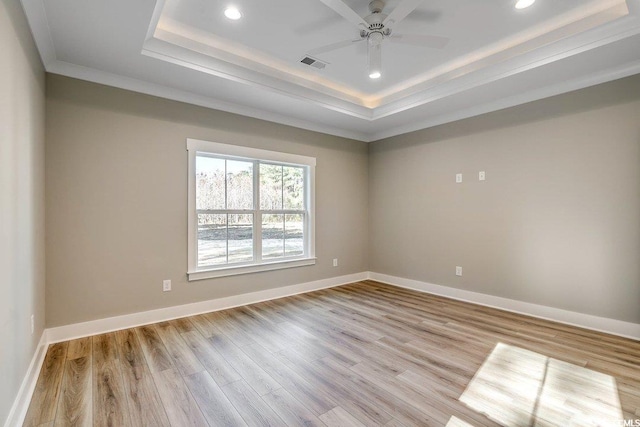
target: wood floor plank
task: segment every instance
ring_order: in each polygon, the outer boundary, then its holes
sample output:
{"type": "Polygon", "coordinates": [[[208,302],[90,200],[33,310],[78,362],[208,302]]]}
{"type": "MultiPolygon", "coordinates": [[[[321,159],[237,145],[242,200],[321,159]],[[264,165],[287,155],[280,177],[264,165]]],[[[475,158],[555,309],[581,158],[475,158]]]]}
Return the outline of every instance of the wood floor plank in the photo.
{"type": "Polygon", "coordinates": [[[242,347],[242,351],[246,353],[252,359],[284,388],[298,399],[310,410],[316,415],[320,415],[334,408],[338,405],[331,396],[311,384],[291,370],[273,355],[269,354],[261,347],[256,345],[242,347]]]}
{"type": "Polygon", "coordinates": [[[362,341],[353,339],[347,335],[343,335],[341,330],[337,330],[321,322],[306,314],[294,313],[295,322],[309,333],[315,336],[325,350],[334,352],[340,354],[340,357],[346,360],[351,364],[355,364],[364,360],[361,349],[362,341]]]}
{"type": "Polygon", "coordinates": [[[239,411],[246,423],[251,426],[266,426],[281,427],[284,423],[282,419],[270,408],[252,388],[248,386],[244,380],[240,380],[226,385],[222,387],[224,393],[232,403],[239,411]]]}
{"type": "Polygon", "coordinates": [[[202,427],[209,426],[198,405],[192,396],[181,376],[175,368],[173,368],[152,374],[161,399],[171,426],[187,426],[202,427]]]}
{"type": "Polygon", "coordinates": [[[322,422],[328,427],[366,427],[360,421],[351,415],[341,407],[337,407],[319,417],[322,422]]]}
{"type": "Polygon", "coordinates": [[[152,373],[160,372],[174,367],[170,356],[165,346],[153,325],[139,327],[134,329],[144,352],[146,361],[152,373]]]}
{"type": "Polygon", "coordinates": [[[57,405],[61,387],[68,347],[68,342],[51,344],[48,349],[39,375],[31,402],[25,419],[24,426],[30,427],[54,421],[56,414],[57,405]]]}
{"type": "Polygon", "coordinates": [[[242,377],[220,353],[215,349],[213,344],[198,332],[194,331],[182,334],[183,339],[202,364],[212,377],[216,383],[220,386],[242,379],[242,377]]]}
{"type": "Polygon", "coordinates": [[[274,328],[270,322],[266,322],[258,315],[244,307],[240,307],[236,309],[236,319],[242,326],[243,330],[249,333],[254,341],[270,352],[277,352],[288,347],[291,344],[285,338],[275,332],[274,328]]]}
{"type": "Polygon", "coordinates": [[[214,336],[209,339],[215,349],[220,352],[227,361],[261,397],[266,394],[281,387],[282,386],[269,375],[239,348],[232,343],[229,339],[223,336],[214,336]]]}
{"type": "Polygon", "coordinates": [[[212,324],[218,328],[235,344],[240,347],[247,345],[255,344],[255,341],[248,332],[244,330],[234,314],[233,315],[233,310],[222,310],[224,311],[211,312],[204,315],[212,324]]]}
{"type": "Polygon", "coordinates": [[[84,425],[182,426],[187,425],[313,425],[375,427],[450,426],[497,427],[496,418],[520,407],[522,419],[569,425],[568,413],[587,418],[595,411],[635,419],[640,418],[640,342],[374,282],[364,281],[319,291],[53,345],[48,350],[25,422],[25,426],[84,425]],[[533,381],[528,387],[541,390],[542,406],[529,408],[526,404],[508,402],[520,394],[523,381],[533,381]],[[543,386],[533,374],[538,359],[549,361],[543,386]],[[498,347],[508,349],[513,360],[492,356],[498,347]],[[507,396],[504,402],[490,405],[497,393],[507,396]],[[519,357],[529,353],[528,362],[519,357]],[[495,389],[485,392],[488,383],[495,389]],[[483,379],[491,372],[491,381],[483,379]],[[491,359],[491,369],[484,369],[491,359]]]}
{"type": "MultiPolygon", "coordinates": [[[[298,351],[304,357],[311,361],[330,356],[336,359],[340,360],[346,364],[353,365],[363,360],[363,353],[348,346],[342,346],[338,344],[344,342],[343,338],[338,338],[333,334],[322,329],[317,329],[309,331],[303,329],[299,326],[286,322],[282,322],[279,326],[292,336],[291,342],[294,344],[288,348],[298,351]]],[[[358,343],[362,346],[366,343],[358,343]]]]}
{"type": "Polygon", "coordinates": [[[246,426],[246,424],[236,409],[231,403],[213,379],[209,373],[205,372],[200,372],[184,378],[187,385],[210,426],[246,426]]]}
{"type": "Polygon", "coordinates": [[[57,415],[55,421],[55,426],[92,426],[93,422],[92,405],[92,365],[91,348],[83,345],[83,352],[77,351],[72,359],[65,362],[65,372],[63,378],[60,397],[58,401],[57,415]]]}
{"type": "Polygon", "coordinates": [[[174,326],[169,322],[163,322],[156,325],[156,329],[159,335],[168,351],[174,365],[178,370],[182,376],[190,375],[204,370],[204,366],[200,362],[196,356],[186,344],[174,326]]]}
{"type": "Polygon", "coordinates": [[[72,360],[77,358],[90,356],[91,351],[92,347],[92,337],[87,337],[83,338],[77,339],[69,341],[69,345],[67,353],[67,360],[72,360]]]}
{"type": "MultiPolygon", "coordinates": [[[[359,393],[361,398],[373,404],[394,418],[399,420],[408,427],[415,426],[435,425],[447,419],[438,419],[438,414],[433,407],[424,410],[414,402],[407,402],[407,394],[401,394],[396,390],[391,391],[389,384],[386,382],[375,382],[365,378],[352,370],[329,358],[319,360],[318,365],[326,375],[335,375],[340,376],[345,383],[347,387],[351,388],[355,393],[359,393]]],[[[391,421],[387,420],[384,423],[391,421]]]]}
{"type": "Polygon", "coordinates": [[[170,323],[179,333],[183,333],[190,332],[194,330],[194,326],[190,318],[186,317],[184,318],[180,318],[169,321],[168,323],[170,323]]]}
{"type": "Polygon", "coordinates": [[[92,385],[93,407],[93,426],[126,426],[131,425],[127,396],[118,357],[117,345],[114,333],[93,336],[92,345],[93,370],[92,385]]]}
{"type": "Polygon", "coordinates": [[[155,384],[150,370],[146,362],[142,348],[138,340],[137,335],[133,329],[116,332],[116,336],[125,389],[128,400],[131,421],[133,426],[169,426],[169,422],[155,384]]]}
{"type": "Polygon", "coordinates": [[[268,304],[268,302],[262,302],[246,307],[250,310],[266,319],[275,324],[287,321],[288,319],[280,314],[277,310],[272,309],[268,304]]]}
{"type": "Polygon", "coordinates": [[[222,334],[222,331],[218,327],[214,325],[208,320],[206,316],[202,315],[197,315],[190,318],[191,322],[199,333],[206,338],[210,337],[217,334],[222,334]]]}
{"type": "Polygon", "coordinates": [[[309,409],[283,388],[281,388],[263,396],[263,400],[271,407],[288,426],[294,427],[299,426],[316,427],[320,427],[324,425],[309,409]]]}
{"type": "Polygon", "coordinates": [[[284,350],[282,359],[292,369],[302,377],[313,383],[327,393],[336,397],[341,406],[367,426],[377,426],[382,425],[391,420],[392,416],[374,402],[367,399],[363,399],[361,393],[349,380],[340,375],[318,367],[316,363],[309,363],[293,352],[284,350]]]}

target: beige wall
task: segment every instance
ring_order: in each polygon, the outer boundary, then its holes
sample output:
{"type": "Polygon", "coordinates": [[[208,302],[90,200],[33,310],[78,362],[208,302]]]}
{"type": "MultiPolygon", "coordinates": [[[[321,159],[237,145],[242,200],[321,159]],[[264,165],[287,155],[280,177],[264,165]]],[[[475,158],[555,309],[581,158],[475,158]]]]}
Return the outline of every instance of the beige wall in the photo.
{"type": "Polygon", "coordinates": [[[44,326],[44,73],[22,10],[17,0],[1,0],[0,5],[0,426],[4,424],[36,348],[44,326]],[[30,317],[35,314],[35,333],[31,334],[30,317]]]}
{"type": "Polygon", "coordinates": [[[367,270],[631,322],[640,322],[640,152],[640,76],[633,77],[466,120],[381,141],[370,145],[52,75],[47,79],[47,308],[47,323],[50,327],[289,285],[367,270]],[[188,137],[317,156],[317,266],[194,282],[186,282],[186,141],[188,137]],[[173,292],[161,293],[161,280],[173,279],[173,292]],[[464,172],[464,184],[455,185],[454,174],[464,172]],[[488,181],[479,183],[476,173],[485,169],[488,181]],[[464,277],[453,275],[456,264],[464,267],[464,277]],[[338,269],[330,266],[333,257],[341,259],[338,269]]]}
{"type": "Polygon", "coordinates": [[[47,241],[47,323],[50,327],[290,285],[368,270],[367,256],[368,204],[367,147],[365,143],[325,135],[53,75],[49,75],[47,81],[46,209],[47,241]],[[187,162],[186,141],[188,137],[225,143],[243,145],[316,157],[316,246],[317,264],[313,266],[187,283],[187,162]],[[173,292],[161,292],[163,278],[173,280],[173,292]],[[339,267],[332,267],[332,258],[339,258],[339,267]]]}
{"type": "Polygon", "coordinates": [[[614,82],[466,120],[373,143],[370,147],[370,269],[376,272],[579,312],[640,323],[640,75],[614,82]],[[455,173],[464,173],[464,183],[455,184],[455,173]],[[463,277],[455,277],[455,265],[463,266],[463,277]],[[486,170],[487,181],[479,182],[477,173],[486,170]]]}

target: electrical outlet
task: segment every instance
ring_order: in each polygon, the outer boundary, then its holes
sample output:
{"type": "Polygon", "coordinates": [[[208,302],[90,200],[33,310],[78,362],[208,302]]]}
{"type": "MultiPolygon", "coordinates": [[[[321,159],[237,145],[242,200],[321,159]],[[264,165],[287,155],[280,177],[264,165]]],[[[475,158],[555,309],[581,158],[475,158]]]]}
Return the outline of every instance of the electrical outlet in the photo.
{"type": "Polygon", "coordinates": [[[457,175],[456,173],[456,183],[462,183],[463,181],[463,177],[462,173],[458,173],[457,175]]]}
{"type": "Polygon", "coordinates": [[[337,267],[338,265],[338,260],[339,259],[335,258],[333,260],[333,267],[337,267]]]}
{"type": "Polygon", "coordinates": [[[35,317],[32,313],[30,320],[31,326],[31,333],[33,336],[35,329],[35,317]]]}
{"type": "Polygon", "coordinates": [[[462,267],[460,266],[456,266],[456,268],[455,272],[456,276],[460,276],[464,275],[462,273],[462,267]]]}
{"type": "Polygon", "coordinates": [[[171,280],[163,280],[163,290],[164,292],[171,291],[171,280]]]}
{"type": "Polygon", "coordinates": [[[479,174],[479,181],[485,181],[486,178],[485,171],[480,171],[479,174]]]}

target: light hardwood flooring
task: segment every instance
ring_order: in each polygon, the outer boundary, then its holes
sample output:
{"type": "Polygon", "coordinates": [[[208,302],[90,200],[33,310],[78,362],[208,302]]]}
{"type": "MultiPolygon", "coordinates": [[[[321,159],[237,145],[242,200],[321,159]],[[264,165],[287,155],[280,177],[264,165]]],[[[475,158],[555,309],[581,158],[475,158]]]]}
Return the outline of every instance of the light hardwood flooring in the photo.
{"type": "MultiPolygon", "coordinates": [[[[336,288],[50,345],[26,419],[25,426],[339,426],[498,426],[498,422],[459,401],[461,395],[499,343],[521,349],[614,377],[624,418],[640,419],[640,342],[389,286],[370,280],[336,288]]],[[[541,424],[532,413],[528,425],[541,424]]]]}

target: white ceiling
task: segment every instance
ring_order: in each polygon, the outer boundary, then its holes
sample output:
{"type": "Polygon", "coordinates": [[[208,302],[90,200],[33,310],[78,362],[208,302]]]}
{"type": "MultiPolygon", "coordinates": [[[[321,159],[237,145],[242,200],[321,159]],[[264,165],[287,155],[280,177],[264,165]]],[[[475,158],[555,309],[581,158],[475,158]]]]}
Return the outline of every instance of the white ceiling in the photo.
{"type": "MultiPolygon", "coordinates": [[[[426,0],[393,30],[393,34],[429,34],[451,38],[443,50],[383,41],[383,77],[377,80],[368,79],[366,42],[354,43],[340,49],[312,55],[329,64],[321,71],[300,63],[300,59],[320,46],[359,38],[359,29],[318,0],[230,0],[244,13],[240,21],[230,21],[223,16],[227,0],[21,0],[47,71],[313,130],[368,141],[375,140],[511,106],[640,72],[640,0],[539,0],[529,9],[515,10],[515,0],[426,0]]],[[[362,17],[368,15],[368,0],[345,0],[346,4],[362,17]]],[[[384,13],[390,13],[401,0],[388,0],[384,13]]]]}

